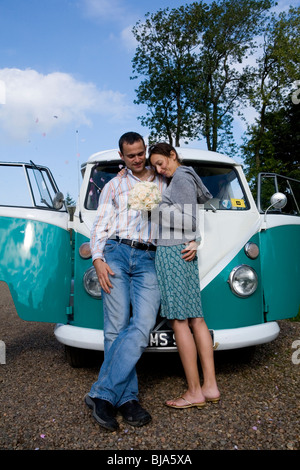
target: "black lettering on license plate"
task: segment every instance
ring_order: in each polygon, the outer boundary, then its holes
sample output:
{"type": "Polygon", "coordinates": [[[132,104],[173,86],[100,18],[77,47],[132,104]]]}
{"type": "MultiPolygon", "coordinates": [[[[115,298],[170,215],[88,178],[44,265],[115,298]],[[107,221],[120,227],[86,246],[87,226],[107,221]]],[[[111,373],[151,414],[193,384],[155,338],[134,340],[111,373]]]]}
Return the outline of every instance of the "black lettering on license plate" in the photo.
{"type": "MultiPolygon", "coordinates": [[[[147,347],[176,347],[175,335],[174,335],[173,331],[162,331],[156,332],[154,331],[150,333],[149,346],[147,347]]],[[[213,330],[209,330],[213,343],[214,345],[214,334],[213,330]]]]}
{"type": "Polygon", "coordinates": [[[149,343],[149,347],[176,347],[175,336],[174,338],[174,333],[170,331],[162,331],[158,332],[151,332],[150,335],[149,343]]]}

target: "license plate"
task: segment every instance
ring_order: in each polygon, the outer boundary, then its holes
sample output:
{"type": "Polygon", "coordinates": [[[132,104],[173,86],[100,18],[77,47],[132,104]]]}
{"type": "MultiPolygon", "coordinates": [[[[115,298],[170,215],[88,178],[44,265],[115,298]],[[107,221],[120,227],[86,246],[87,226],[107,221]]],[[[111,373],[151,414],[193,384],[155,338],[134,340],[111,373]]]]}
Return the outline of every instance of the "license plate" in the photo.
{"type": "Polygon", "coordinates": [[[150,333],[149,346],[148,345],[149,348],[154,347],[176,347],[176,344],[174,335],[173,331],[154,331],[150,333]]]}
{"type": "MultiPolygon", "coordinates": [[[[174,334],[172,330],[170,331],[154,331],[150,333],[150,336],[148,348],[155,348],[172,347],[176,347],[176,343],[174,334]]],[[[213,330],[209,330],[209,332],[211,336],[213,344],[214,344],[214,334],[213,330]]]]}

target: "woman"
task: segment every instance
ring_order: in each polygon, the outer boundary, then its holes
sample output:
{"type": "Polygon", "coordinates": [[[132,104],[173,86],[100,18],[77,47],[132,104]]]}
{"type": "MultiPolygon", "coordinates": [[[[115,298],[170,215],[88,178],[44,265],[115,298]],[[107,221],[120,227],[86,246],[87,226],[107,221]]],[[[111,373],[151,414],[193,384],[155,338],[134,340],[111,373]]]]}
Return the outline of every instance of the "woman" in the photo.
{"type": "Polygon", "coordinates": [[[176,150],[167,143],[159,143],[150,147],[149,152],[149,159],[156,172],[170,179],[170,184],[163,194],[159,210],[161,215],[160,234],[157,244],[156,259],[156,268],[161,294],[161,316],[169,319],[174,332],[178,350],[185,373],[188,387],[182,396],[166,402],[167,407],[179,408],[202,407],[208,402],[219,402],[220,394],[216,383],[212,339],[203,317],[201,301],[198,267],[196,252],[198,246],[196,226],[197,218],[196,203],[203,203],[212,197],[198,176],[192,168],[181,165],[176,150]],[[204,382],[201,388],[197,363],[197,354],[199,354],[203,374],[204,382]]]}

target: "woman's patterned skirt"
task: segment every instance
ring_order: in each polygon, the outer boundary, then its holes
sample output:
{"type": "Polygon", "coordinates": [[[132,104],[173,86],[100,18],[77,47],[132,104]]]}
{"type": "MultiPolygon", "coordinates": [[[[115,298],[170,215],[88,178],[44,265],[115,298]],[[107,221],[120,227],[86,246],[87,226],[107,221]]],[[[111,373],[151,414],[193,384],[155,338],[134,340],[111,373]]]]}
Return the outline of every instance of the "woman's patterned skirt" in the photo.
{"type": "Polygon", "coordinates": [[[156,252],[155,263],[158,281],[161,294],[161,308],[160,315],[169,319],[176,319],[183,320],[188,318],[203,317],[200,288],[197,255],[192,262],[183,260],[181,251],[187,246],[183,244],[173,246],[158,246],[156,252]]]}

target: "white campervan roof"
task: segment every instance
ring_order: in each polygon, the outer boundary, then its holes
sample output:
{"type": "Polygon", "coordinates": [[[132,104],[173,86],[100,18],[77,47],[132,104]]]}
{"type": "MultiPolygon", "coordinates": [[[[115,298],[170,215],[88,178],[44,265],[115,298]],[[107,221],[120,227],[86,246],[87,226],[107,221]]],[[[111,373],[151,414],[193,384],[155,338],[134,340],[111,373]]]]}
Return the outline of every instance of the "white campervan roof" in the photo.
{"type": "MultiPolygon", "coordinates": [[[[183,160],[186,159],[202,161],[206,161],[216,163],[224,163],[241,166],[236,162],[230,157],[219,153],[206,150],[197,149],[189,148],[182,148],[180,147],[175,149],[178,154],[183,160]]],[[[120,158],[118,149],[109,150],[98,152],[90,156],[87,163],[95,163],[105,161],[119,160],[120,158]]]]}

